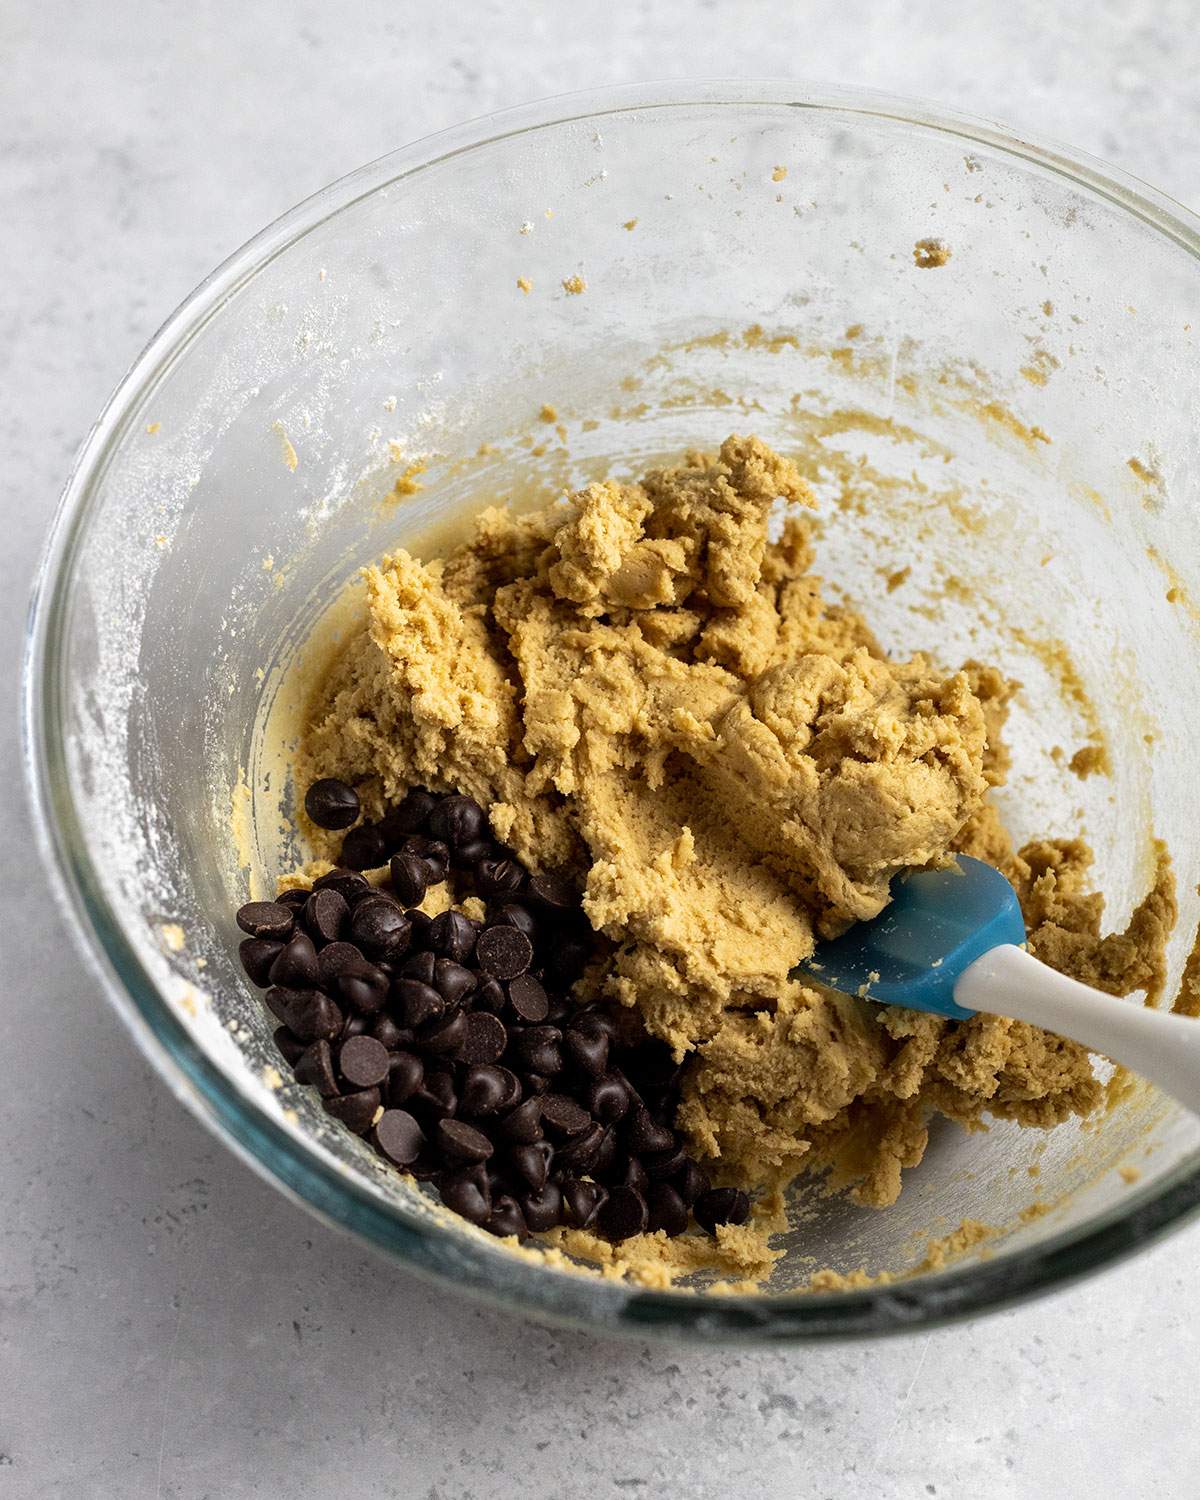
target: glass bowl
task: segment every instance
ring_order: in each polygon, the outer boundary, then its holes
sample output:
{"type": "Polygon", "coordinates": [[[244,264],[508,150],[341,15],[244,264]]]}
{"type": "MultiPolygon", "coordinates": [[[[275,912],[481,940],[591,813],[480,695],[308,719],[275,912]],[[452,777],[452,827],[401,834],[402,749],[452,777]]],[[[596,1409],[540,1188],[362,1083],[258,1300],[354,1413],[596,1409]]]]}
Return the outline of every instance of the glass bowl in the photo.
{"type": "Polygon", "coordinates": [[[355,172],[287,214],[230,259],[168,320],[112,398],[83,448],[57,516],[34,602],[26,676],[27,752],[41,841],[70,921],[114,1003],[175,1093],[273,1184],[410,1266],[500,1304],[605,1330],[767,1340],[874,1334],[980,1312],[1065,1281],[1150,1241],[1200,1202],[1200,1129],[1151,1091],[1114,1089],[1110,1112],[1044,1135],[1000,1125],[971,1136],[941,1121],[896,1207],[880,1212],[796,1191],[786,1256],[763,1296],[647,1290],[522,1259],[442,1213],[279,1076],[267,1014],[238,971],[232,911],[296,854],[288,828],[287,741],[307,673],[336,640],[355,601],[334,606],[358,568],[396,542],[429,547],[487,500],[547,498],[609,469],[621,474],[747,429],[799,457],[824,501],[818,567],[897,647],[995,660],[1026,683],[1012,723],[1015,772],[1000,801],[1018,835],[1088,833],[1116,927],[1148,884],[1154,833],[1170,839],[1182,898],[1170,969],[1176,984],[1197,919],[1200,843],[1193,793],[1200,680],[1195,311],[1200,291],[1196,219],[1119,172],[984,122],[869,93],[746,83],[625,88],[543,103],[446,132],[355,172]],[[991,1226],[972,1256],[944,1264],[924,1247],[968,1217],[991,1226]],[[803,1289],[814,1267],[902,1277],[820,1295],[803,1289]],[[1077,779],[1064,756],[1103,736],[1112,775],[1077,779]]]}

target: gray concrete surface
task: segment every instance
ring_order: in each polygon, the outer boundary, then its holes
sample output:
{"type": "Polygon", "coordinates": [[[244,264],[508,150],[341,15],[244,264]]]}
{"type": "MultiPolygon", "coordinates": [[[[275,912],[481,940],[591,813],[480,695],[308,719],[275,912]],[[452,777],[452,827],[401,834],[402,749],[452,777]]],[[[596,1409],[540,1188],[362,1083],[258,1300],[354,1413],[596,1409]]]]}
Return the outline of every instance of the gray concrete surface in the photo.
{"type": "Polygon", "coordinates": [[[1193,1287],[1200,1228],[1057,1298],[977,1324],[879,1345],[753,1353],[616,1345],[521,1325],[429,1288],[321,1227],[258,1181],[188,1118],[149,1073],[72,952],[35,863],[19,777],[14,701],[26,594],[41,538],[74,450],[113,383],[164,315],[209,268],[274,215],[345,170],[429,130],[529,97],[606,82],[689,75],[794,76],[863,83],[973,108],[1090,148],[1200,207],[1200,38],[1190,0],[1122,0],[1082,7],[1064,0],[781,0],[534,3],[299,0],[295,3],[8,0],[0,9],[0,705],[0,898],[7,930],[0,940],[0,1497],[6,1500],[380,1496],[460,1500],[518,1496],[990,1497],[1195,1494],[1200,1438],[1192,1410],[1200,1369],[1193,1287]]]}

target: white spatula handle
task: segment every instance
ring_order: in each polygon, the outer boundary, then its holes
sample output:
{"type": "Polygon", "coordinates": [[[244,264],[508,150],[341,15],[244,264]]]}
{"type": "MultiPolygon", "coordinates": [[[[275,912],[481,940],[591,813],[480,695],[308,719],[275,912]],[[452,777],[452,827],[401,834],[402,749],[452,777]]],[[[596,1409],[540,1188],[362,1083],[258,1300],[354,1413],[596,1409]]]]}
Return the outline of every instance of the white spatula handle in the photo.
{"type": "Polygon", "coordinates": [[[1020,948],[1003,944],[984,955],[963,971],[954,988],[954,1000],[965,1008],[1029,1022],[1075,1041],[1119,1063],[1162,1088],[1187,1107],[1200,1114],[1200,1018],[1193,1019],[1149,1009],[1137,1003],[1118,999],[1060,974],[1020,948]]]}

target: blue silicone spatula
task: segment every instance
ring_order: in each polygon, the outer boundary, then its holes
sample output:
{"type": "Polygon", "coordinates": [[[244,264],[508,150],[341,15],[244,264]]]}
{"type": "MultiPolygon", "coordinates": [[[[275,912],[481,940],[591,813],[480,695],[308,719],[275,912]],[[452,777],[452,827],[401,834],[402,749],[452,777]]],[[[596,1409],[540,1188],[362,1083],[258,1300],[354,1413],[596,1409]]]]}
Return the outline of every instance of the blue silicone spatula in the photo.
{"type": "Polygon", "coordinates": [[[854,925],[841,937],[818,945],[812,956],[797,966],[796,976],[808,975],[831,988],[875,1001],[963,1019],[979,1011],[1029,1022],[1084,1045],[1154,1082],[1192,1110],[1200,1112],[1200,1023],[1112,997],[1058,973],[1024,950],[1026,935],[1017,895],[1003,874],[979,860],[960,855],[954,865],[943,870],[907,872],[893,880],[890,903],[877,918],[854,925]]]}

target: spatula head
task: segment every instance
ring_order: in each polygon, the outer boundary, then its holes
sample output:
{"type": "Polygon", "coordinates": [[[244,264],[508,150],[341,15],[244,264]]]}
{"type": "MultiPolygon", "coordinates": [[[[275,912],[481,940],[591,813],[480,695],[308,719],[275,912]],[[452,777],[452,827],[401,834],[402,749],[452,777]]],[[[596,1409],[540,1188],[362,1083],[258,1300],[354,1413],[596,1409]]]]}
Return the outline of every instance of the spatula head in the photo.
{"type": "Polygon", "coordinates": [[[885,1003],[961,1019],[973,1014],[953,1001],[954,984],[965,969],[985,953],[1002,944],[1024,944],[1026,935],[1018,900],[1010,882],[989,864],[961,855],[955,865],[942,870],[906,872],[893,879],[890,903],[876,919],[856,924],[840,937],[818,945],[813,955],[796,966],[796,978],[811,977],[835,989],[885,1003]]]}

